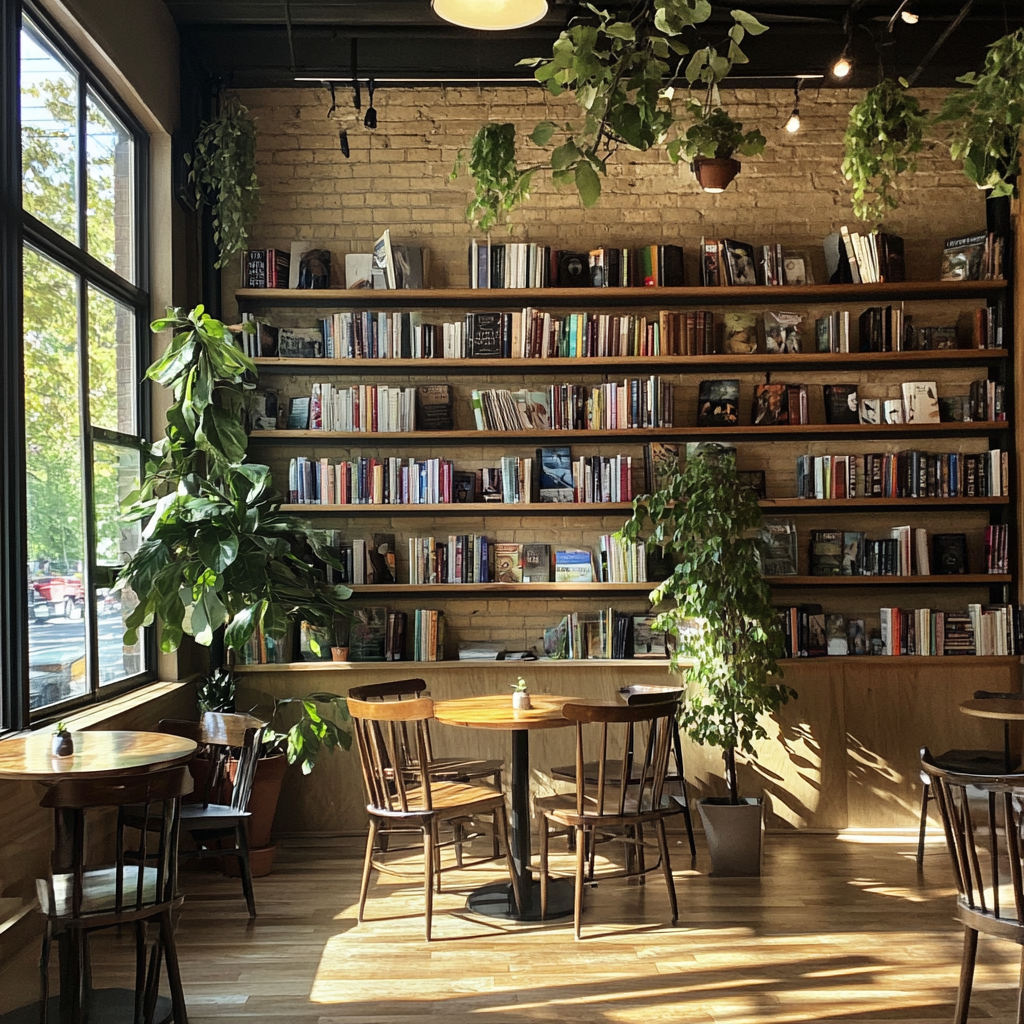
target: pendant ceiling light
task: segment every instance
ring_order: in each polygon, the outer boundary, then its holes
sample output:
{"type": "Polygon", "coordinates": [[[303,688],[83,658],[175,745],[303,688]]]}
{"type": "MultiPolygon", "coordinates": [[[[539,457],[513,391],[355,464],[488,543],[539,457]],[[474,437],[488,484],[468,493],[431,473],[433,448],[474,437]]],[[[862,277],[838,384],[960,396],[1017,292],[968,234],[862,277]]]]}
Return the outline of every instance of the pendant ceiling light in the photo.
{"type": "Polygon", "coordinates": [[[432,8],[439,17],[458,26],[477,30],[498,31],[517,29],[533,24],[543,18],[548,12],[548,0],[432,0],[432,8]]]}

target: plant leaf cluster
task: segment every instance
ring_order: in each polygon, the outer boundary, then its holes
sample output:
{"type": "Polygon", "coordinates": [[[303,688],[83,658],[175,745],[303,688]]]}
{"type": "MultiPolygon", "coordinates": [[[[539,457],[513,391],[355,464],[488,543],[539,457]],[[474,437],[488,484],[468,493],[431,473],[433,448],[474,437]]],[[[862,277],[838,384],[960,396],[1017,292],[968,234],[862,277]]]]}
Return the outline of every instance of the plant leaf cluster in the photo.
{"type": "Polygon", "coordinates": [[[349,750],[352,742],[351,732],[343,728],[328,714],[321,710],[320,705],[336,710],[342,721],[350,721],[346,700],[343,696],[328,692],[315,692],[302,697],[275,699],[275,715],[285,706],[295,704],[299,712],[298,720],[284,731],[277,731],[272,725],[264,732],[264,742],[275,748],[282,747],[289,764],[300,763],[303,775],[308,775],[312,770],[322,750],[332,751],[338,748],[349,750]]]}
{"type": "Polygon", "coordinates": [[[658,544],[677,561],[671,574],[649,596],[656,608],[674,602],[658,614],[651,628],[668,632],[674,639],[670,670],[686,676],[687,699],[680,712],[680,722],[694,741],[723,749],[731,800],[738,801],[735,773],[735,749],[752,756],[754,741],[768,736],[759,716],[773,712],[797,694],[790,687],[771,681],[780,674],[776,660],[783,652],[783,634],[769,588],[761,573],[754,534],[762,519],[755,492],[741,483],[736,473],[734,453],[713,447],[699,450],[682,469],[674,464],[657,491],[634,500],[632,518],[622,527],[621,536],[633,541],[651,527],[649,544],[658,544]]]}
{"type": "Polygon", "coordinates": [[[321,571],[310,563],[312,554],[330,565],[338,565],[327,545],[327,534],[282,511],[267,466],[244,462],[247,438],[240,422],[245,393],[256,368],[235,343],[228,328],[198,307],[187,315],[178,310],[151,325],[155,331],[174,330],[168,351],[150,367],[146,375],[170,389],[174,400],[168,412],[166,433],[147,456],[142,486],[126,498],[123,514],[126,521],[143,523],[141,546],[120,572],[116,587],[133,591],[139,601],[126,619],[125,645],[137,643],[139,629],[161,618],[161,650],[175,651],[186,633],[207,647],[222,626],[227,646],[242,649],[258,625],[266,635],[283,641],[295,618],[330,627],[352,591],[343,586],[328,586],[321,571]]]}
{"type": "Polygon", "coordinates": [[[193,187],[197,204],[211,206],[213,234],[219,253],[216,267],[224,267],[232,256],[246,249],[259,206],[259,186],[256,171],[256,129],[246,107],[234,97],[229,97],[223,103],[217,116],[201,125],[192,154],[185,157],[190,166],[189,180],[193,187]]]}
{"type": "Polygon", "coordinates": [[[950,141],[950,152],[953,160],[962,160],[965,176],[979,187],[992,190],[992,196],[1016,196],[1021,166],[1021,132],[1024,121],[1024,29],[1019,29],[989,45],[981,72],[964,75],[957,80],[970,88],[952,92],[946,98],[936,120],[940,122],[952,122],[953,128],[950,141]]]}
{"type": "Polygon", "coordinates": [[[853,187],[853,210],[858,218],[874,226],[878,225],[889,211],[898,207],[897,178],[905,172],[917,170],[915,156],[922,148],[925,128],[928,123],[928,114],[908,91],[906,80],[895,81],[887,78],[868,91],[864,97],[850,112],[844,138],[844,155],[840,170],[853,187]]]}
{"type": "Polygon", "coordinates": [[[641,0],[622,16],[585,3],[589,15],[575,20],[553,43],[551,57],[528,58],[520,63],[535,67],[534,75],[555,97],[570,91],[578,107],[579,120],[558,125],[542,121],[529,136],[535,145],[546,147],[559,135],[545,162],[521,169],[516,159],[514,126],[508,124],[483,126],[471,144],[468,162],[460,153],[452,177],[465,168],[476,180],[475,195],[467,210],[467,218],[486,231],[525,199],[534,173],[549,169],[556,184],[575,186],[585,207],[593,206],[601,195],[601,176],[607,173],[607,160],[621,146],[643,151],[667,144],[670,157],[677,161],[686,144],[681,140],[714,113],[713,122],[695,135],[688,148],[704,151],[715,137],[714,151],[760,152],[765,142],[758,132],[739,133],[741,142],[729,150],[728,143],[742,126],[722,122],[727,116],[719,108],[717,86],[735,64],[749,61],[740,46],[746,35],[760,35],[767,27],[743,10],[733,10],[724,52],[710,43],[691,49],[698,28],[712,16],[709,0],[641,0]],[[690,128],[669,140],[678,123],[672,106],[673,82],[683,79],[706,92],[704,103],[684,106],[685,119],[693,122],[690,128]]]}

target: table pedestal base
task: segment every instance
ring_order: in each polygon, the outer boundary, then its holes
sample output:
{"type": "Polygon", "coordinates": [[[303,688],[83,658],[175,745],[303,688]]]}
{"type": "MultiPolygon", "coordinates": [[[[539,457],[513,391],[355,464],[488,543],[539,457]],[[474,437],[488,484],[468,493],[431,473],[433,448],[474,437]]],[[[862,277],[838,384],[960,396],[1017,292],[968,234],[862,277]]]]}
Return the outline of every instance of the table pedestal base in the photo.
{"type": "MultiPolygon", "coordinates": [[[[522,914],[517,913],[511,885],[505,882],[493,883],[475,890],[467,899],[467,910],[489,917],[511,920],[535,922],[542,920],[540,916],[540,883],[536,880],[531,880],[529,898],[525,900],[526,908],[522,914]]],[[[548,906],[545,921],[573,915],[574,902],[574,883],[567,879],[550,879],[548,887],[548,906]]]]}
{"type": "MultiPolygon", "coordinates": [[[[133,1024],[134,1018],[135,994],[133,989],[95,989],[89,995],[85,1019],[90,1024],[133,1024]]],[[[39,1024],[41,1003],[37,1002],[0,1015],[0,1024],[39,1024]]],[[[157,1023],[170,1021],[172,1012],[171,999],[158,996],[154,1019],[157,1023]]],[[[59,994],[49,998],[48,1019],[52,1024],[60,1022],[59,994]]]]}

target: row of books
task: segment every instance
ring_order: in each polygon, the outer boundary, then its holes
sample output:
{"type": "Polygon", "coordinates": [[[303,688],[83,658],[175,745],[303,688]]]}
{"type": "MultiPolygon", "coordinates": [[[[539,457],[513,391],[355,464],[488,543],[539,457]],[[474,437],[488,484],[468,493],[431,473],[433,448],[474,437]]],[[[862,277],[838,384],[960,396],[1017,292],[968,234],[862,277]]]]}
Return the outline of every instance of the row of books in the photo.
{"type": "Polygon", "coordinates": [[[827,265],[831,265],[831,255],[834,250],[836,266],[830,277],[831,283],[858,283],[897,282],[905,280],[904,251],[904,241],[899,236],[882,232],[863,234],[851,230],[845,225],[824,241],[827,265]]]}
{"type": "Polygon", "coordinates": [[[435,609],[415,609],[410,612],[389,610],[385,607],[358,608],[353,613],[349,634],[349,660],[357,663],[390,661],[438,661],[444,659],[445,639],[445,618],[443,612],[435,609]],[[413,627],[410,646],[409,623],[411,614],[413,627]]]}
{"type": "MultiPolygon", "coordinates": [[[[380,384],[358,384],[340,387],[326,382],[317,382],[312,385],[308,416],[308,430],[354,432],[411,432],[416,430],[417,388],[392,386],[380,384]]],[[[293,402],[289,416],[289,429],[301,429],[301,405],[297,411],[293,402]]]]}
{"type": "Polygon", "coordinates": [[[998,280],[1004,277],[1005,238],[993,232],[980,232],[972,235],[948,239],[944,243],[940,279],[946,281],[969,280],[998,280]]]}
{"type": "Polygon", "coordinates": [[[1008,452],[996,449],[974,455],[957,452],[938,453],[912,450],[890,453],[870,453],[862,456],[850,455],[798,456],[796,466],[797,497],[803,499],[829,500],[858,498],[924,498],[1001,497],[1009,494],[1008,452]]]}
{"type": "Polygon", "coordinates": [[[518,432],[526,430],[581,430],[636,429],[672,426],[673,386],[657,376],[596,385],[554,384],[543,390],[473,389],[471,399],[476,428],[482,431],[518,432]]]}
{"type": "Polygon", "coordinates": [[[629,615],[609,608],[595,613],[569,612],[555,625],[545,629],[543,643],[545,656],[554,659],[583,660],[667,658],[666,634],[652,630],[654,615],[629,615]]]}
{"type": "Polygon", "coordinates": [[[629,248],[598,247],[588,252],[569,251],[531,243],[495,243],[473,239],[467,252],[470,288],[612,287],[683,286],[683,247],[675,245],[652,245],[629,248]]]}
{"type": "Polygon", "coordinates": [[[631,542],[612,533],[599,536],[598,545],[598,578],[599,582],[618,583],[647,582],[647,547],[643,541],[631,542]]]}
{"type": "Polygon", "coordinates": [[[1009,527],[1004,524],[993,524],[986,527],[984,545],[986,572],[993,573],[1006,574],[1010,573],[1009,546],[1009,527]]]}

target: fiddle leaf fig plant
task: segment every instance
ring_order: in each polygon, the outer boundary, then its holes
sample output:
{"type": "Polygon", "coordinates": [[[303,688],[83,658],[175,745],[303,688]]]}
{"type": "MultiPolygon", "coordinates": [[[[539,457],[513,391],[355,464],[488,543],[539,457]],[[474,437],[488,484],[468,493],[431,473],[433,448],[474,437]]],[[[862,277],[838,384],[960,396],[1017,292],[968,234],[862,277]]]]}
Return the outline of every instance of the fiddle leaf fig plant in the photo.
{"type": "Polygon", "coordinates": [[[246,392],[254,386],[255,366],[234,342],[230,329],[198,307],[186,315],[178,309],[152,324],[154,331],[173,330],[173,338],[165,354],[150,367],[146,376],[171,390],[165,435],[147,454],[141,487],[128,496],[122,510],[124,520],[142,524],[140,546],[118,575],[116,589],[133,591],[138,602],[126,619],[125,645],[137,643],[140,629],[161,619],[161,650],[175,651],[186,633],[207,647],[222,626],[226,645],[241,650],[258,627],[275,640],[283,641],[296,617],[321,626],[331,626],[336,615],[344,614],[349,588],[326,584],[322,572],[311,563],[311,555],[340,568],[327,545],[327,535],[296,516],[281,511],[268,466],[245,462],[247,439],[240,420],[246,392]]]}
{"type": "MultiPolygon", "coordinates": [[[[472,141],[468,161],[460,154],[452,178],[466,168],[476,181],[475,195],[466,212],[469,220],[484,230],[499,222],[528,197],[530,181],[539,170],[549,171],[555,184],[575,186],[585,207],[594,205],[601,195],[601,176],[607,173],[607,160],[621,147],[644,151],[666,145],[673,160],[679,160],[680,144],[671,145],[678,122],[673,106],[673,82],[685,80],[692,87],[700,83],[709,98],[701,109],[701,120],[718,107],[717,86],[734,65],[748,60],[740,46],[746,36],[765,32],[768,28],[742,9],[731,11],[733,22],[723,43],[692,48],[699,27],[712,16],[709,0],[641,0],[622,13],[611,13],[588,3],[581,6],[589,13],[577,18],[555,39],[550,57],[527,58],[519,63],[534,67],[534,75],[554,97],[570,92],[578,107],[576,118],[562,123],[540,122],[529,137],[536,146],[551,147],[544,160],[520,169],[516,157],[513,125],[484,125],[472,141]]],[[[685,120],[693,119],[692,110],[684,108],[685,120]]],[[[752,146],[755,141],[744,136],[743,146],[752,146]]]]}
{"type": "Polygon", "coordinates": [[[259,206],[259,186],[256,171],[256,129],[247,109],[236,97],[226,97],[217,115],[200,126],[192,154],[185,154],[185,160],[190,165],[189,180],[193,187],[197,204],[211,206],[214,240],[219,252],[216,267],[224,267],[232,256],[246,249],[259,206]]]}
{"type": "Polygon", "coordinates": [[[853,186],[853,210],[858,218],[876,227],[890,211],[898,207],[898,180],[901,175],[916,170],[916,155],[922,148],[924,131],[928,121],[927,113],[907,90],[907,81],[901,78],[897,81],[887,78],[868,91],[864,97],[850,112],[844,138],[844,157],[840,168],[844,176],[853,186]]]}
{"type": "Polygon", "coordinates": [[[302,697],[275,699],[275,718],[282,708],[295,704],[299,713],[299,718],[284,731],[278,730],[272,722],[265,733],[264,740],[272,751],[284,751],[289,765],[299,763],[303,774],[308,775],[313,769],[321,752],[325,750],[332,753],[337,748],[349,751],[352,741],[352,734],[331,717],[330,710],[335,711],[343,721],[350,721],[346,699],[340,695],[328,692],[315,692],[302,697]],[[325,705],[326,712],[320,708],[325,705]]]}
{"type": "Polygon", "coordinates": [[[739,803],[735,757],[737,749],[753,756],[755,740],[768,736],[759,716],[773,712],[797,695],[793,689],[774,681],[781,674],[776,660],[783,652],[783,633],[767,582],[762,578],[755,537],[762,517],[755,491],[741,483],[736,471],[734,454],[714,446],[699,450],[682,469],[676,464],[668,468],[657,491],[634,499],[633,514],[619,534],[632,542],[651,529],[649,544],[659,545],[677,561],[671,574],[651,592],[650,599],[655,608],[669,605],[657,615],[651,629],[668,632],[675,642],[670,657],[670,672],[686,675],[687,699],[679,714],[680,722],[695,742],[722,748],[730,802],[739,803]]]}
{"type": "Polygon", "coordinates": [[[980,188],[991,189],[992,197],[1017,195],[1021,163],[1021,132],[1024,121],[1024,29],[1019,29],[989,45],[981,72],[964,75],[957,80],[970,88],[952,92],[946,97],[936,122],[951,122],[950,152],[953,159],[962,161],[965,175],[980,188]]]}

